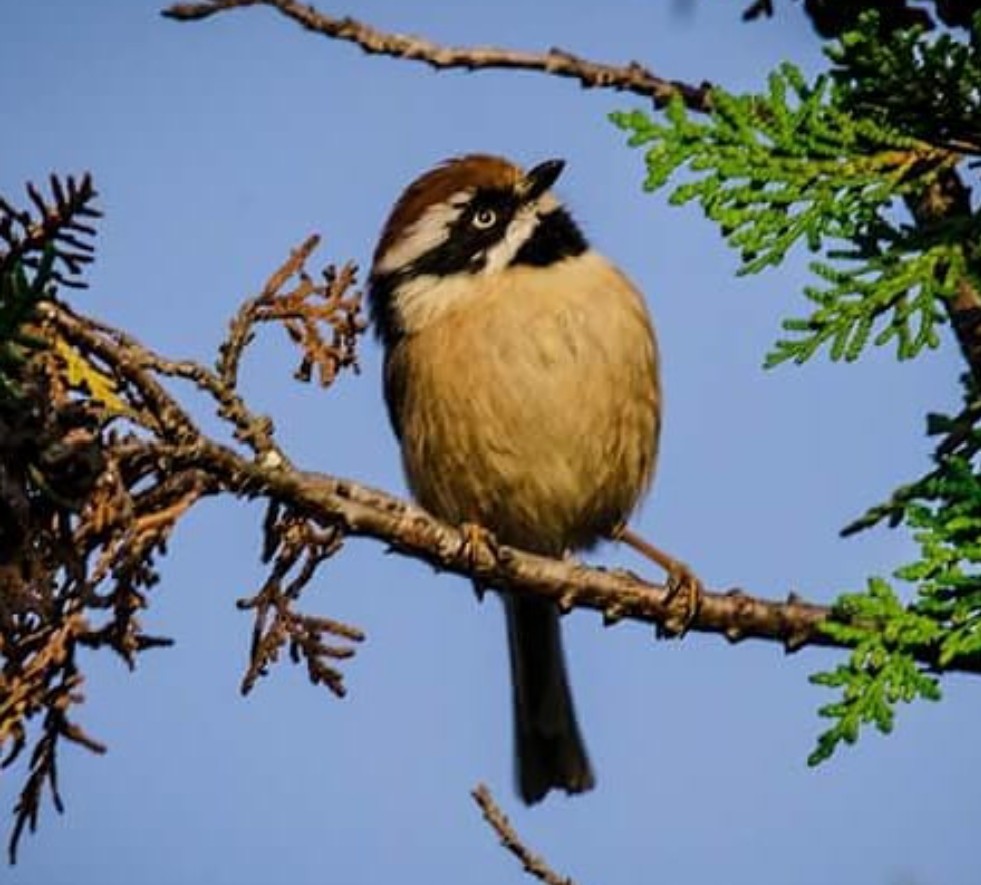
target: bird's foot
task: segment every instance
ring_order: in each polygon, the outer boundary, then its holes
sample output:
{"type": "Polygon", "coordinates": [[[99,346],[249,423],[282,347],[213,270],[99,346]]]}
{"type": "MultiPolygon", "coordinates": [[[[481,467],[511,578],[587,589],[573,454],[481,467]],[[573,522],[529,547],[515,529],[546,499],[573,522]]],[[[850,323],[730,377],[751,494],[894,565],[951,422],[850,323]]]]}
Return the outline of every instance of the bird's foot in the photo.
{"type": "MultiPolygon", "coordinates": [[[[478,551],[481,545],[487,545],[496,559],[498,552],[498,546],[496,538],[491,531],[476,523],[470,522],[464,522],[459,527],[462,537],[461,543],[455,555],[464,560],[472,573],[479,566],[478,551]]],[[[470,576],[473,589],[478,601],[482,602],[487,589],[475,574],[470,576]]]]}
{"type": "Polygon", "coordinates": [[[667,573],[667,593],[664,606],[668,609],[668,615],[663,624],[659,625],[659,635],[681,637],[688,631],[698,614],[704,592],[702,583],[687,564],[666,553],[621,524],[611,532],[612,539],[626,543],[638,552],[658,565],[667,573]]]}
{"type": "Polygon", "coordinates": [[[688,565],[675,559],[672,567],[668,569],[667,592],[664,605],[669,609],[669,615],[660,630],[667,636],[683,637],[688,631],[698,614],[704,593],[704,589],[702,583],[688,565]]]}

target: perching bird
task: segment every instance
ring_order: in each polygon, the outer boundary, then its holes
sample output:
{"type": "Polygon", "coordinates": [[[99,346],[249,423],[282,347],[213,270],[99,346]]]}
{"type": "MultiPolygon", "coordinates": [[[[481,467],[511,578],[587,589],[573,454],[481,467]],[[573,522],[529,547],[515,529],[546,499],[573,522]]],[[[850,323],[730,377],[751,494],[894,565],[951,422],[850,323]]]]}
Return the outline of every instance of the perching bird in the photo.
{"type": "MultiPolygon", "coordinates": [[[[555,557],[588,548],[623,526],[650,484],[656,458],[660,421],[658,358],[654,333],[642,296],[621,271],[591,249],[576,223],[551,190],[565,163],[550,159],[526,172],[506,159],[483,154],[448,160],[415,180],[395,203],[375,251],[369,285],[370,314],[385,351],[384,388],[391,422],[400,442],[405,475],[414,497],[430,513],[453,524],[487,528],[500,543],[555,557]]],[[[553,786],[574,794],[592,788],[594,777],[576,719],[564,663],[558,609],[548,600],[505,594],[513,693],[518,791],[526,803],[538,802],[553,786]]]]}

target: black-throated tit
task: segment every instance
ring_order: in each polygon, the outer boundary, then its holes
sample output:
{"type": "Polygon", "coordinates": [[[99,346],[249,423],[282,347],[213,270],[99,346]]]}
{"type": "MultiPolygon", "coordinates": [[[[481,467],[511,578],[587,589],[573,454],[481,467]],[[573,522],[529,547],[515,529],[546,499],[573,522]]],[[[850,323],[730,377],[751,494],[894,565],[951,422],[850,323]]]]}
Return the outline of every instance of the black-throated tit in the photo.
{"type": "MultiPolygon", "coordinates": [[[[656,340],[643,298],[622,272],[590,248],[578,226],[550,189],[565,165],[553,159],[526,171],[503,158],[472,154],[443,163],[415,180],[395,203],[375,251],[369,286],[370,311],[385,351],[384,388],[391,421],[399,439],[407,482],[417,501],[435,516],[454,524],[476,524],[490,530],[499,542],[551,557],[589,547],[623,525],[650,484],[657,452],[661,404],[656,340]]],[[[565,669],[557,607],[547,601],[509,594],[505,597],[513,690],[518,791],[526,803],[535,803],[554,786],[573,794],[593,787],[594,777],[576,719],[565,669]]]]}

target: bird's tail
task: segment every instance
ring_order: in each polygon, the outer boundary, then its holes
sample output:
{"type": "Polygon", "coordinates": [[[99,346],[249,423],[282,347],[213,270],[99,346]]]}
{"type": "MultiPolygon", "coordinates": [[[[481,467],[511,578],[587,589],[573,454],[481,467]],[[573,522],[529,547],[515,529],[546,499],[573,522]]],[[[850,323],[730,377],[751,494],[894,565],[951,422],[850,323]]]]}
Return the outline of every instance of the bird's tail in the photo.
{"type": "Polygon", "coordinates": [[[557,607],[548,601],[526,597],[506,596],[504,601],[507,615],[515,726],[516,773],[518,792],[527,804],[537,803],[553,787],[576,793],[592,789],[595,780],[577,722],[566,672],[557,607]]]}

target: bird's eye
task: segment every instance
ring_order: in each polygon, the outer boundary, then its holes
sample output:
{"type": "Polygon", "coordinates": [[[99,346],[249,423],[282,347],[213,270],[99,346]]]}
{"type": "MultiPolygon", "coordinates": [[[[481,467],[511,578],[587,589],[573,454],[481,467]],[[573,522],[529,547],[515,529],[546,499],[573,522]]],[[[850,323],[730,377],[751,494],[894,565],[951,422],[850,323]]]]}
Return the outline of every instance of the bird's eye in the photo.
{"type": "Polygon", "coordinates": [[[490,228],[494,225],[497,219],[497,215],[493,210],[484,208],[477,211],[473,217],[472,222],[473,226],[481,230],[490,228]]]}

